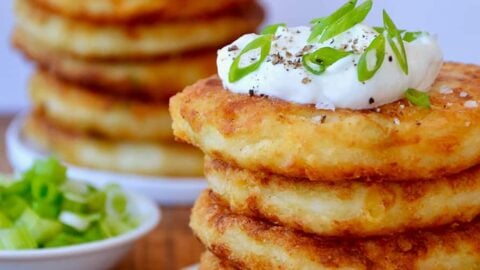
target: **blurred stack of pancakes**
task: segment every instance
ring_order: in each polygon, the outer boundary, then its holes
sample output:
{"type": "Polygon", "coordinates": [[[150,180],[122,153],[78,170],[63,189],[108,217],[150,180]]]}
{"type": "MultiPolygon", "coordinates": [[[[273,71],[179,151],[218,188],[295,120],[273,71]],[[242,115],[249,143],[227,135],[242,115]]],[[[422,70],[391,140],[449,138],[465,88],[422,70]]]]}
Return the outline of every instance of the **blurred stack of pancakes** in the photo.
{"type": "Polygon", "coordinates": [[[173,142],[168,105],[169,97],[193,82],[215,73],[216,50],[245,32],[253,32],[263,19],[263,10],[254,0],[81,0],[16,0],[16,11],[17,23],[13,38],[13,44],[38,66],[36,74],[32,77],[29,88],[34,107],[27,120],[24,129],[25,136],[40,147],[52,152],[67,162],[81,166],[128,173],[151,175],[194,176],[202,173],[202,154],[194,148],[173,142]]]}
{"type": "Polygon", "coordinates": [[[480,269],[480,108],[465,105],[470,100],[480,100],[480,66],[446,63],[430,93],[432,107],[428,109],[417,107],[404,100],[385,105],[374,110],[356,111],[339,109],[335,111],[318,110],[313,106],[295,104],[266,97],[236,94],[224,89],[217,76],[202,80],[171,99],[170,108],[173,119],[174,134],[183,140],[199,147],[207,156],[205,170],[210,188],[200,196],[193,209],[190,226],[209,251],[202,256],[201,269],[480,269]]]}

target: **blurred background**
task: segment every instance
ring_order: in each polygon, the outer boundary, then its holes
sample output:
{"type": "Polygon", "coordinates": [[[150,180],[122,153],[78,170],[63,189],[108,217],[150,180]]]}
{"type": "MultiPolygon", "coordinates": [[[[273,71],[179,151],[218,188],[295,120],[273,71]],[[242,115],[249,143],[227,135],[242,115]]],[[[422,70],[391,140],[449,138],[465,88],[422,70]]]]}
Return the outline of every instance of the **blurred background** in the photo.
{"type": "MultiPolygon", "coordinates": [[[[367,21],[376,25],[381,23],[381,8],[387,9],[399,27],[411,30],[425,30],[438,35],[446,59],[456,61],[480,64],[480,54],[478,49],[480,42],[480,17],[477,12],[480,8],[480,1],[474,0],[441,1],[435,0],[405,0],[401,1],[385,0],[376,0],[374,8],[367,21]]],[[[1,0],[0,5],[0,114],[10,114],[20,110],[28,105],[26,86],[27,77],[31,67],[18,53],[14,52],[10,45],[9,38],[13,24],[12,0],[1,0]]],[[[305,24],[312,18],[328,13],[341,4],[345,2],[344,0],[262,0],[268,11],[267,23],[278,22],[285,22],[291,25],[298,25],[305,24]]]]}

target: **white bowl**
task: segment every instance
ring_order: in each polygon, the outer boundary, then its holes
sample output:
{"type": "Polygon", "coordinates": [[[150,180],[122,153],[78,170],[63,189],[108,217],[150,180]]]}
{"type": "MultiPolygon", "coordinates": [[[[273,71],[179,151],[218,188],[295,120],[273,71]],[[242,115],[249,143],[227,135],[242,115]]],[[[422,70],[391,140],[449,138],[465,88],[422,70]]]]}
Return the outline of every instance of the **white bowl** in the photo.
{"type": "Polygon", "coordinates": [[[130,250],[136,241],[154,229],[160,220],[161,214],[158,207],[149,199],[136,193],[125,191],[126,196],[133,202],[132,206],[137,212],[140,219],[140,225],[136,228],[124,234],[107,239],[84,244],[70,246],[66,247],[45,249],[10,251],[0,251],[0,270],[7,270],[100,270],[112,268],[130,250]]]}

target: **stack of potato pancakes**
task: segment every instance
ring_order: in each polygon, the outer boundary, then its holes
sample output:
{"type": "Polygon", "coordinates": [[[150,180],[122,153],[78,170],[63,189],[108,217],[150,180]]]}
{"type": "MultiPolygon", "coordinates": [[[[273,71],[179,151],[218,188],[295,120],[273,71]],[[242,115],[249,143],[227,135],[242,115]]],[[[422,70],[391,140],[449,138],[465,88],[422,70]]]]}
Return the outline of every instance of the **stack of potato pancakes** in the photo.
{"type": "Polygon", "coordinates": [[[480,110],[477,105],[480,95],[480,66],[445,63],[430,93],[431,108],[421,108],[402,100],[371,110],[358,111],[339,109],[333,111],[319,110],[312,106],[295,104],[263,96],[236,94],[225,89],[217,76],[202,80],[171,99],[170,110],[172,114],[174,133],[177,137],[198,147],[207,155],[205,170],[210,188],[200,196],[193,209],[190,226],[209,251],[202,258],[201,269],[480,269],[480,180],[480,110]]]}
{"type": "Polygon", "coordinates": [[[33,143],[70,163],[81,166],[121,172],[149,175],[201,175],[203,168],[203,154],[190,146],[174,143],[168,107],[168,98],[196,80],[215,74],[216,49],[230,42],[241,34],[254,31],[263,19],[263,10],[254,0],[85,0],[16,0],[17,25],[13,37],[13,44],[39,67],[32,77],[29,88],[34,107],[24,126],[24,134],[33,143]]]}

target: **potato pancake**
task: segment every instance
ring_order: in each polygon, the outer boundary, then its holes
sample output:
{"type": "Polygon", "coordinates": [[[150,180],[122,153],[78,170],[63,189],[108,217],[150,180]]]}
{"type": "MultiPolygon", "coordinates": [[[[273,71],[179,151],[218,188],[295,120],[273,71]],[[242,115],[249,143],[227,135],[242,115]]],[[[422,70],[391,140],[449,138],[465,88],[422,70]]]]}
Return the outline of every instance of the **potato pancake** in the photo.
{"type": "Polygon", "coordinates": [[[209,50],[179,55],[170,56],[140,61],[92,61],[71,56],[67,54],[60,54],[28,36],[21,29],[16,29],[12,38],[13,44],[28,58],[34,61],[42,68],[64,79],[92,88],[101,88],[115,96],[165,102],[173,95],[182,90],[186,86],[192,84],[200,79],[216,74],[216,50],[209,50]]]}
{"type": "Polygon", "coordinates": [[[69,17],[80,20],[84,20],[100,22],[112,22],[117,23],[143,21],[147,19],[156,20],[171,20],[188,19],[215,15],[243,5],[248,5],[253,0],[218,0],[214,1],[208,0],[112,0],[104,0],[100,1],[96,0],[68,1],[62,0],[31,0],[41,6],[63,16],[69,17]]]}
{"type": "Polygon", "coordinates": [[[475,219],[472,223],[433,229],[429,231],[413,231],[408,233],[382,237],[374,237],[361,239],[345,238],[328,238],[307,234],[284,227],[273,225],[267,222],[233,213],[210,191],[206,191],[200,197],[193,208],[190,225],[200,240],[206,245],[209,250],[220,258],[224,258],[243,269],[380,269],[384,270],[425,269],[480,269],[480,221],[475,219]]]}
{"type": "Polygon", "coordinates": [[[25,0],[16,0],[16,13],[17,25],[25,34],[55,50],[90,59],[136,59],[196,50],[200,49],[218,47],[245,33],[253,32],[261,22],[263,18],[263,11],[259,5],[253,3],[234,13],[228,13],[206,19],[165,22],[157,22],[141,24],[113,24],[99,25],[94,23],[66,18],[39,8],[33,1],[25,0]]]}
{"type": "Polygon", "coordinates": [[[334,111],[317,109],[312,105],[300,105],[266,97],[235,94],[223,88],[220,80],[216,76],[200,81],[172,98],[170,102],[174,133],[177,137],[198,147],[208,155],[249,170],[269,172],[295,178],[306,178],[313,181],[342,181],[353,179],[395,181],[430,179],[459,172],[480,163],[480,107],[468,105],[480,100],[480,66],[446,63],[430,92],[431,108],[427,109],[415,106],[404,100],[385,105],[375,110],[353,110],[339,109],[334,111]]]}
{"type": "Polygon", "coordinates": [[[118,98],[100,93],[72,84],[62,81],[44,71],[39,71],[31,78],[29,87],[31,99],[35,108],[42,111],[48,119],[63,128],[80,133],[91,134],[101,137],[117,140],[147,141],[162,140],[172,140],[171,119],[168,110],[168,106],[162,103],[146,102],[118,98]]]}
{"type": "Polygon", "coordinates": [[[215,255],[208,251],[207,251],[202,254],[200,261],[199,270],[233,270],[238,269],[232,266],[228,265],[228,263],[215,256],[215,255]]]}
{"type": "Polygon", "coordinates": [[[259,172],[254,172],[234,167],[220,160],[213,160],[207,157],[205,171],[209,186],[222,200],[226,201],[234,212],[254,217],[259,216],[273,222],[307,232],[328,236],[354,236],[359,237],[397,233],[407,230],[441,226],[456,222],[468,222],[475,218],[480,212],[480,167],[478,166],[455,175],[428,181],[406,182],[363,182],[353,181],[333,183],[325,182],[315,182],[303,179],[295,179],[259,172]]]}
{"type": "Polygon", "coordinates": [[[102,170],[124,173],[157,176],[201,176],[203,171],[203,155],[198,151],[190,146],[179,144],[173,142],[153,143],[138,142],[138,143],[102,140],[96,138],[74,133],[61,129],[49,122],[39,113],[33,113],[27,120],[23,129],[24,135],[31,142],[44,150],[48,151],[69,163],[79,166],[102,170]]]}

